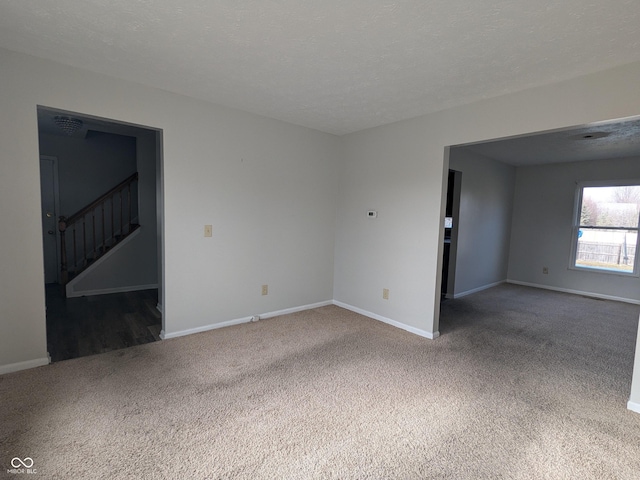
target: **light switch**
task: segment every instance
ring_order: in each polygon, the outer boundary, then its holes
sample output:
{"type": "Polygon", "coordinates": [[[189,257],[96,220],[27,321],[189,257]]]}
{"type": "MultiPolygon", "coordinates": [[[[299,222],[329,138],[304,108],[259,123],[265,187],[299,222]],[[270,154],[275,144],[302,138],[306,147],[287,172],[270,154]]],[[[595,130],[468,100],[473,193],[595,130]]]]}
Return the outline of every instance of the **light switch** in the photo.
{"type": "Polygon", "coordinates": [[[212,225],[205,225],[204,228],[204,236],[207,237],[212,237],[212,225]]]}

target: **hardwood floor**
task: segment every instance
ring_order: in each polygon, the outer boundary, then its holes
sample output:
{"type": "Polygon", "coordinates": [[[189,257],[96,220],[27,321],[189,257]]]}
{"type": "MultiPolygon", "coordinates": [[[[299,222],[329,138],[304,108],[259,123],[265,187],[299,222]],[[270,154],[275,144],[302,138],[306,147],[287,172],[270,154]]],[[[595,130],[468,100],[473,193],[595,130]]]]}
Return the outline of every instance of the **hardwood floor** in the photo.
{"type": "Polygon", "coordinates": [[[47,345],[52,362],[85,356],[152,342],[159,340],[159,335],[161,328],[161,316],[157,309],[157,290],[150,290],[64,299],[59,284],[46,284],[47,323],[47,345]]]}

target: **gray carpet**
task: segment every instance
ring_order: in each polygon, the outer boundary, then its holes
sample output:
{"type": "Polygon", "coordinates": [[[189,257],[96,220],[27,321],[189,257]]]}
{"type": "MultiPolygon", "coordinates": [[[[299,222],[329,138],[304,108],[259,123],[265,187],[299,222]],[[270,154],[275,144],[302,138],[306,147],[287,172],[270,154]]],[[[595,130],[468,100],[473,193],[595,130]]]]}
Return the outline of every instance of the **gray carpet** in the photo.
{"type": "Polygon", "coordinates": [[[640,416],[627,410],[639,306],[507,285],[460,299],[443,302],[440,339],[430,341],[334,306],[59,363],[0,377],[0,475],[19,478],[6,472],[13,457],[31,457],[38,476],[20,478],[83,479],[87,478],[390,479],[448,478],[455,479],[636,479],[640,477],[640,416]]]}

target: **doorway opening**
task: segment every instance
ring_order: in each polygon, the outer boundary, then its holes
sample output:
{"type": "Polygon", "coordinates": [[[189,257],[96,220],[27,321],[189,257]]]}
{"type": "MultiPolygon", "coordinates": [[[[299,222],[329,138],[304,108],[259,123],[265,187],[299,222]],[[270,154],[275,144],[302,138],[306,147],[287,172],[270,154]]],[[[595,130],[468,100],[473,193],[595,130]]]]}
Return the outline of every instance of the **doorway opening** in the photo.
{"type": "Polygon", "coordinates": [[[441,296],[441,301],[445,300],[453,297],[455,282],[456,260],[460,204],[460,196],[462,180],[462,172],[449,169],[447,185],[446,208],[445,212],[443,260],[442,267],[441,296]]]}
{"type": "Polygon", "coordinates": [[[42,210],[42,226],[46,297],[47,343],[50,356],[53,362],[156,341],[163,327],[162,302],[162,151],[160,130],[46,107],[38,107],[38,124],[42,210]]]}

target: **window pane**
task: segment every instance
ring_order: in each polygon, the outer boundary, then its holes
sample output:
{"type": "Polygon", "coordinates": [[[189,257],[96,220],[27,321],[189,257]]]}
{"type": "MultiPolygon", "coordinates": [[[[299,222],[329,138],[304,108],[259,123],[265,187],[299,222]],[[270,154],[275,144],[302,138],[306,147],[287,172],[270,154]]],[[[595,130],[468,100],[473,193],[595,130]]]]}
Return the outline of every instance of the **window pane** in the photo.
{"type": "Polygon", "coordinates": [[[638,231],[634,230],[579,229],[575,266],[631,273],[634,265],[638,231]]]}
{"type": "Polygon", "coordinates": [[[637,228],[640,208],[640,186],[633,185],[629,186],[583,187],[583,193],[581,209],[580,226],[607,227],[626,227],[637,228]]]}

